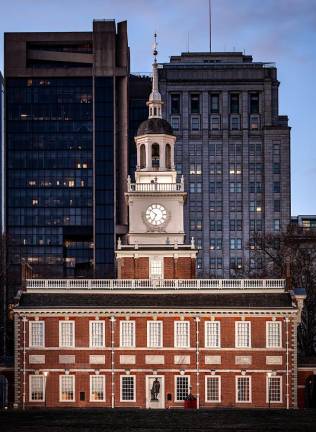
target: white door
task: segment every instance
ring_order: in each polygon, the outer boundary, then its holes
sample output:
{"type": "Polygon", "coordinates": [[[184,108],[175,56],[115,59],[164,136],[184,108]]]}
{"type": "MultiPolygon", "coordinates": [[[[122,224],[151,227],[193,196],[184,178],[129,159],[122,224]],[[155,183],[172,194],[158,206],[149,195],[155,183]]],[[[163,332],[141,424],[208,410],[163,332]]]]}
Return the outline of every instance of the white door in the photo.
{"type": "Polygon", "coordinates": [[[164,376],[152,375],[154,376],[146,376],[146,408],[157,409],[162,409],[165,407],[164,382],[164,376]]]}

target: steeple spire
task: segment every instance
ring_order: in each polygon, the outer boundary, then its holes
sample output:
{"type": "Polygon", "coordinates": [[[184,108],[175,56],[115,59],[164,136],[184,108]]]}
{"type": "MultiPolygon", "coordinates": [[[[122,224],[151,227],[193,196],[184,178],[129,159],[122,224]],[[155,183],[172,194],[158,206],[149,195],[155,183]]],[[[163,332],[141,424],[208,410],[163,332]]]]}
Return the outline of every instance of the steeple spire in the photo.
{"type": "Polygon", "coordinates": [[[154,39],[153,50],[154,62],[152,66],[152,90],[148,100],[147,105],[149,108],[149,118],[162,118],[161,107],[163,103],[161,99],[161,96],[158,89],[158,70],[157,57],[158,53],[157,46],[158,46],[157,41],[157,35],[158,34],[154,33],[154,39]]]}

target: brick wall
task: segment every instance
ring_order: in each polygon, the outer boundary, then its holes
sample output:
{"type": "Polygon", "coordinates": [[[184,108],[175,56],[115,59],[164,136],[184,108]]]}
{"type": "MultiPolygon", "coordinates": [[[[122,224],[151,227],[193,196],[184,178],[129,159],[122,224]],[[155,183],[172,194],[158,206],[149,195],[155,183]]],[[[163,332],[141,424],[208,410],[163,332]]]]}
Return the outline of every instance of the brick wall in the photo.
{"type": "MultiPolygon", "coordinates": [[[[188,257],[180,257],[176,259],[172,257],[164,257],[164,279],[191,279],[195,278],[195,259],[188,257]]],[[[135,258],[131,257],[118,258],[119,278],[124,279],[149,279],[149,257],[143,257],[135,258]]]]}

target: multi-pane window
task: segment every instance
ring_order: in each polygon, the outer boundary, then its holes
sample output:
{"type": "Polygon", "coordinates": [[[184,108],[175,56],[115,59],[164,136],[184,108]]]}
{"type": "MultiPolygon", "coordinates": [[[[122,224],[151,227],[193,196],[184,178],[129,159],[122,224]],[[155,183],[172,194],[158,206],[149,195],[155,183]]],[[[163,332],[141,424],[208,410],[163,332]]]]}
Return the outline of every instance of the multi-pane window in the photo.
{"type": "Polygon", "coordinates": [[[266,344],[267,348],[280,348],[282,347],[281,334],[281,330],[282,330],[281,326],[281,322],[277,321],[270,321],[266,323],[266,344]]]}
{"type": "Polygon", "coordinates": [[[220,346],[220,322],[218,321],[209,321],[205,322],[205,347],[210,348],[219,348],[220,346]]]}
{"type": "Polygon", "coordinates": [[[241,193],[241,182],[230,182],[230,192],[233,193],[241,193]]]}
{"type": "Polygon", "coordinates": [[[273,162],[272,169],[273,167],[273,174],[280,174],[280,163],[278,162],[273,162]]]}
{"type": "Polygon", "coordinates": [[[261,201],[257,201],[251,200],[249,203],[249,208],[250,212],[254,212],[261,213],[262,209],[262,206],[261,201]]]}
{"type": "Polygon", "coordinates": [[[211,238],[210,241],[210,249],[213,250],[221,250],[222,248],[222,239],[220,238],[211,238]]]}
{"type": "Polygon", "coordinates": [[[242,269],[242,257],[231,257],[230,260],[230,268],[233,270],[238,270],[242,269]]]}
{"type": "Polygon", "coordinates": [[[175,115],[171,116],[171,125],[173,130],[175,131],[179,131],[180,129],[180,117],[178,116],[173,116],[175,115]]]}
{"type": "Polygon", "coordinates": [[[210,268],[211,270],[216,269],[222,269],[222,257],[211,257],[210,260],[210,268]]]}
{"type": "Polygon", "coordinates": [[[212,158],[213,156],[220,157],[222,154],[222,143],[213,143],[213,142],[209,144],[209,154],[212,158]]]}
{"type": "Polygon", "coordinates": [[[231,115],[230,121],[231,120],[230,126],[231,130],[240,130],[240,116],[238,115],[231,115]]]}
{"type": "Polygon", "coordinates": [[[241,163],[230,163],[229,170],[230,175],[240,175],[242,171],[241,168],[241,163]]]}
{"type": "Polygon", "coordinates": [[[222,173],[222,164],[220,163],[215,163],[217,164],[212,163],[210,164],[209,165],[209,171],[210,175],[221,175],[222,173]]]}
{"type": "Polygon", "coordinates": [[[249,97],[250,110],[250,114],[258,114],[259,112],[259,93],[251,93],[249,97]]]}
{"type": "Polygon", "coordinates": [[[73,321],[59,321],[59,346],[62,347],[74,347],[75,343],[75,322],[73,321]]]}
{"type": "Polygon", "coordinates": [[[260,219],[250,219],[250,230],[253,231],[262,231],[262,220],[260,219]]]}
{"type": "Polygon", "coordinates": [[[232,238],[230,240],[230,249],[233,250],[241,250],[242,248],[242,239],[238,239],[232,238]]]}
{"type": "Polygon", "coordinates": [[[199,131],[200,129],[200,117],[198,116],[192,116],[191,119],[191,130],[194,131],[199,131]]]}
{"type": "Polygon", "coordinates": [[[274,160],[278,160],[280,156],[280,142],[273,142],[273,150],[272,148],[273,154],[273,158],[274,160]]]}
{"type": "Polygon", "coordinates": [[[29,346],[32,347],[44,347],[45,345],[45,322],[43,321],[30,321],[29,324],[29,346]]]}
{"type": "Polygon", "coordinates": [[[90,401],[96,402],[101,401],[105,401],[105,376],[103,375],[90,375],[90,401]]]}
{"type": "Polygon", "coordinates": [[[260,127],[260,119],[259,115],[250,115],[250,129],[253,130],[258,130],[260,127]]]}
{"type": "Polygon", "coordinates": [[[230,95],[230,113],[233,114],[238,114],[239,112],[239,94],[234,93],[230,95]]]}
{"type": "Polygon", "coordinates": [[[162,347],[163,343],[163,326],[162,321],[148,321],[147,324],[147,346],[150,347],[162,347]]]}
{"type": "Polygon", "coordinates": [[[105,322],[102,320],[103,321],[97,320],[93,321],[89,321],[89,341],[90,347],[104,347],[105,343],[105,322]]]}
{"type": "Polygon", "coordinates": [[[175,347],[184,348],[186,348],[190,346],[190,322],[186,321],[175,321],[174,326],[174,341],[175,347]]]}
{"type": "Polygon", "coordinates": [[[249,348],[251,345],[251,326],[250,328],[251,323],[248,321],[239,321],[235,322],[235,346],[238,348],[249,348]]]}
{"type": "Polygon", "coordinates": [[[191,219],[190,222],[190,230],[193,231],[201,231],[202,229],[202,221],[201,219],[197,219],[195,220],[191,219]]]}
{"type": "Polygon", "coordinates": [[[125,321],[121,320],[120,323],[120,347],[125,347],[129,348],[131,347],[135,347],[135,321],[131,321],[127,320],[125,321]]]}
{"type": "Polygon", "coordinates": [[[262,183],[260,182],[249,182],[249,192],[252,193],[261,193],[262,191],[262,183]]]}
{"type": "Polygon", "coordinates": [[[190,166],[190,174],[192,175],[196,174],[194,175],[201,175],[202,173],[202,164],[200,163],[191,163],[190,166]]]}
{"type": "Polygon", "coordinates": [[[189,377],[187,376],[177,376],[175,377],[176,381],[176,390],[175,388],[176,401],[181,401],[185,400],[188,395],[189,389],[189,377]]]}
{"type": "Polygon", "coordinates": [[[274,212],[280,212],[281,204],[280,205],[280,200],[274,200],[273,203],[273,208],[274,212]]]}
{"type": "Polygon", "coordinates": [[[210,109],[211,113],[219,113],[219,94],[211,94],[210,97],[210,109]]]}
{"type": "Polygon", "coordinates": [[[75,376],[73,375],[60,375],[59,378],[59,387],[60,401],[63,402],[71,402],[75,401],[75,376]]]}
{"type": "Polygon", "coordinates": [[[230,219],[230,231],[242,231],[242,219],[230,219]]]}
{"type": "Polygon", "coordinates": [[[215,131],[220,130],[221,127],[220,122],[220,116],[217,114],[212,114],[210,117],[210,129],[215,131]]]}
{"type": "Polygon", "coordinates": [[[277,402],[282,402],[282,377],[280,376],[270,376],[272,377],[267,377],[266,402],[270,403],[277,402]]]}
{"type": "Polygon", "coordinates": [[[280,219],[274,219],[273,222],[273,230],[277,232],[280,231],[280,219]]]}
{"type": "Polygon", "coordinates": [[[180,94],[172,94],[170,95],[171,107],[171,114],[180,114],[180,106],[181,108],[180,101],[180,94]]]}
{"type": "Polygon", "coordinates": [[[280,193],[280,182],[276,181],[277,182],[273,182],[273,193],[280,193]]]}
{"type": "Polygon", "coordinates": [[[242,210],[242,202],[241,200],[238,200],[234,201],[230,201],[230,211],[233,212],[241,212],[242,210]]]}
{"type": "Polygon", "coordinates": [[[190,102],[191,112],[193,114],[199,114],[200,112],[200,95],[198,94],[191,94],[190,102]]]}
{"type": "Polygon", "coordinates": [[[209,204],[210,213],[211,212],[222,212],[222,201],[220,200],[215,201],[211,200],[209,204]]]}
{"type": "Polygon", "coordinates": [[[45,393],[44,395],[45,389],[45,377],[42,375],[30,375],[29,378],[29,400],[31,401],[35,401],[40,402],[45,400],[45,393]]]}
{"type": "Polygon", "coordinates": [[[205,393],[205,400],[208,402],[220,402],[221,400],[221,380],[220,376],[207,376],[206,378],[205,393]]]}
{"type": "Polygon", "coordinates": [[[190,185],[190,192],[193,193],[201,193],[202,191],[202,183],[198,182],[197,183],[191,182],[190,185]]]}
{"type": "Polygon", "coordinates": [[[150,278],[163,278],[163,263],[162,259],[158,258],[151,258],[150,261],[150,278]]]}
{"type": "Polygon", "coordinates": [[[220,219],[210,219],[210,225],[209,223],[210,229],[210,231],[222,231],[222,220],[220,219]]]}
{"type": "Polygon", "coordinates": [[[136,395],[135,388],[135,376],[132,376],[128,375],[126,376],[121,376],[121,401],[135,401],[135,393],[136,395]]]}
{"type": "Polygon", "coordinates": [[[237,376],[236,379],[236,402],[251,402],[251,377],[245,376],[237,376]]]}

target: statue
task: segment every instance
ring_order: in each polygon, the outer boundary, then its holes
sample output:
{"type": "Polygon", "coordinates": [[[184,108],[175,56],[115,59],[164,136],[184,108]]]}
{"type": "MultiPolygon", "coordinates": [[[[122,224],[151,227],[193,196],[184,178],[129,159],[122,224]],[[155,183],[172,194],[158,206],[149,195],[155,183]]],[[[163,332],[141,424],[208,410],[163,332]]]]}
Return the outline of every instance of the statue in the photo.
{"type": "Polygon", "coordinates": [[[159,378],[155,378],[155,380],[153,382],[151,390],[151,401],[158,401],[158,398],[157,398],[160,392],[160,383],[158,379],[159,378]]]}

